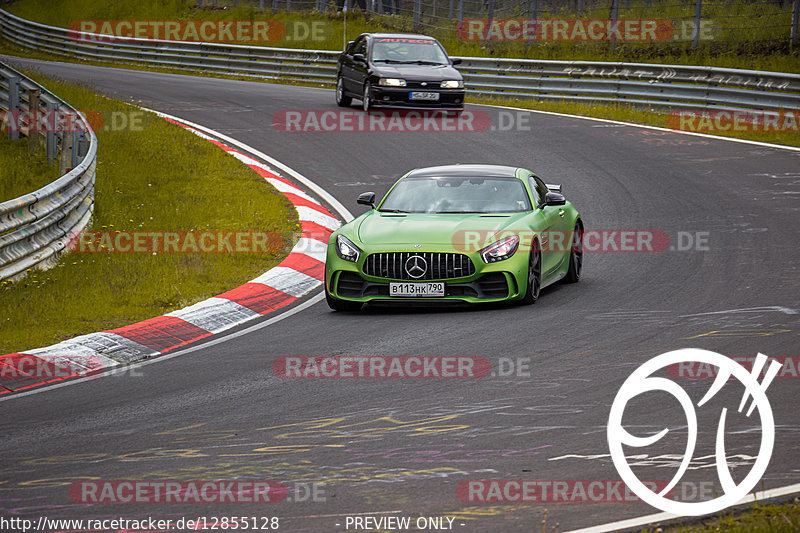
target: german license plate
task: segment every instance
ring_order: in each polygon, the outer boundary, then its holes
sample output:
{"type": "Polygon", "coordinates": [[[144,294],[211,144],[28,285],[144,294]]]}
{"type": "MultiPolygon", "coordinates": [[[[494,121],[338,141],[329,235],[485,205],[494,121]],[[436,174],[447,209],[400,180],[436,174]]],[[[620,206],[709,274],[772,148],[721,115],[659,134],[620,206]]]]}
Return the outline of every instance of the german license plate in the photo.
{"type": "Polygon", "coordinates": [[[435,101],[439,101],[439,93],[435,92],[410,92],[410,99],[413,100],[435,101]]]}
{"type": "Polygon", "coordinates": [[[405,297],[440,297],[445,295],[445,282],[425,282],[423,283],[389,283],[389,290],[390,296],[405,297]]]}

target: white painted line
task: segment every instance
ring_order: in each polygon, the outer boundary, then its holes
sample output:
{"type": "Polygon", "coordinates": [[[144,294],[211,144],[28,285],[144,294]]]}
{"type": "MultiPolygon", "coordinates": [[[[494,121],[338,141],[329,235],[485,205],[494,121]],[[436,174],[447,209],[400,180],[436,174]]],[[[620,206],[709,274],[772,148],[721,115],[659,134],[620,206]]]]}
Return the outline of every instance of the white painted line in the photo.
{"type": "MultiPolygon", "coordinates": [[[[565,532],[566,533],[603,533],[636,528],[651,525],[655,525],[660,522],[680,518],[695,518],[693,517],[682,517],[669,513],[663,512],[630,519],[613,522],[565,532]]],[[[739,501],[736,505],[740,505],[787,495],[800,492],[800,483],[763,491],[751,494],[739,501]]]]}
{"type": "Polygon", "coordinates": [[[591,117],[580,115],[574,115],[548,111],[489,104],[469,104],[480,106],[523,111],[548,115],[588,120],[619,125],[629,126],[659,131],[695,136],[717,140],[729,141],[771,148],[781,149],[800,152],[800,147],[796,147],[762,142],[732,137],[727,137],[701,133],[678,130],[642,124],[591,117]]]}

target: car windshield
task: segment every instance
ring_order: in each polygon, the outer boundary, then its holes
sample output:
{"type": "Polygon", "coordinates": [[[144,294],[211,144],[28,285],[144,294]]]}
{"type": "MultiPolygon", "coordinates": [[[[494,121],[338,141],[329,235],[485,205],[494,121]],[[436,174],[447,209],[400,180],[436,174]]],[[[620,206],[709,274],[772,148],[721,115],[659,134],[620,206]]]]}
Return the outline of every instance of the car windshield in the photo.
{"type": "Polygon", "coordinates": [[[449,64],[447,57],[438,42],[432,39],[402,38],[377,38],[374,43],[372,51],[372,62],[402,63],[411,64],[449,64]]]}
{"type": "Polygon", "coordinates": [[[521,180],[515,178],[491,177],[477,177],[411,177],[401,180],[390,192],[379,208],[380,212],[445,214],[450,213],[500,213],[531,211],[530,199],[521,180]]]}

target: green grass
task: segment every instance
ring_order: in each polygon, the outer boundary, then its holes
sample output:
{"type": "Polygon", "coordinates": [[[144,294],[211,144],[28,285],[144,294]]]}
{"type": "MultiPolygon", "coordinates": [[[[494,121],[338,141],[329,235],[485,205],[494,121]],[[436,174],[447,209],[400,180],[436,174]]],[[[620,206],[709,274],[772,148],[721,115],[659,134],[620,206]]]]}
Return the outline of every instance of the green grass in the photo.
{"type": "MultiPolygon", "coordinates": [[[[594,104],[567,102],[538,102],[530,100],[503,98],[497,97],[470,97],[467,102],[514,107],[613,120],[660,127],[669,128],[667,119],[669,111],[653,108],[646,108],[631,106],[623,104],[594,104]]],[[[797,131],[785,131],[781,132],[769,131],[763,132],[731,131],[714,133],[718,136],[744,139],[790,146],[800,146],[800,136],[797,131]]]]}
{"type": "Polygon", "coordinates": [[[48,165],[43,146],[35,154],[30,154],[28,148],[28,138],[22,137],[16,141],[9,140],[7,132],[0,132],[0,203],[34,191],[53,181],[59,177],[59,169],[57,164],[48,165]]]}
{"type": "MultiPolygon", "coordinates": [[[[664,533],[709,533],[721,531],[728,533],[794,533],[800,530],[800,502],[796,498],[793,502],[780,505],[763,505],[755,504],[745,512],[738,514],[730,512],[722,514],[715,518],[705,519],[700,523],[689,526],[674,527],[664,529],[664,533]]],[[[654,528],[642,531],[656,531],[654,528]]]]}
{"type": "MultiPolygon", "coordinates": [[[[87,88],[33,74],[31,76],[78,109],[99,111],[109,124],[111,113],[141,113],[141,128],[112,131],[106,126],[97,132],[99,143],[94,217],[88,231],[258,230],[291,235],[297,230],[298,218],[289,201],[250,169],[210,143],[151,114],[92,92],[87,88]]],[[[82,334],[122,326],[180,308],[243,284],[278,263],[286,253],[282,249],[279,253],[177,254],[66,253],[54,269],[32,272],[19,282],[0,282],[0,354],[47,345],[82,334]]]]}
{"type": "MultiPolygon", "coordinates": [[[[644,62],[703,65],[800,73],[800,46],[791,47],[788,39],[792,13],[772,3],[730,2],[726,0],[705,0],[702,19],[712,21],[714,39],[703,43],[696,49],[691,49],[688,43],[676,42],[641,44],[619,43],[612,49],[609,43],[581,43],[561,42],[539,43],[481,43],[465,42],[456,37],[456,21],[439,18],[434,23],[430,13],[423,12],[418,30],[436,36],[453,56],[525,57],[539,59],[644,62]]],[[[7,7],[9,11],[24,18],[51,25],[66,27],[74,20],[119,20],[126,19],[149,20],[197,19],[210,20],[279,20],[285,24],[319,21],[323,24],[323,39],[264,43],[270,46],[339,50],[343,48],[344,16],[330,9],[326,13],[310,12],[284,12],[260,11],[252,5],[234,7],[232,3],[220,0],[218,8],[197,8],[195,0],[119,0],[112,2],[93,0],[20,0],[7,7]]],[[[352,10],[347,16],[347,38],[351,39],[364,31],[413,31],[412,19],[406,16],[366,14],[352,10]]],[[[620,18],[692,18],[694,2],[672,3],[667,7],[658,7],[647,10],[645,1],[632,1],[629,9],[620,9],[620,18]]],[[[564,10],[539,12],[540,18],[566,18],[605,19],[609,17],[608,8],[583,11],[579,14],[564,10]]],[[[496,17],[526,17],[524,12],[498,13],[496,17]]]]}

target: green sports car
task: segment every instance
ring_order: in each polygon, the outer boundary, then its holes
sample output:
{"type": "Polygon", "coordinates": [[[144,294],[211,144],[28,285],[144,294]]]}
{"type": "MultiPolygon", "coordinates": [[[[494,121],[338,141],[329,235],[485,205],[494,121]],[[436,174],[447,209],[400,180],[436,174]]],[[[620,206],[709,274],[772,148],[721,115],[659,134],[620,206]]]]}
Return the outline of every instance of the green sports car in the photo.
{"type": "Polygon", "coordinates": [[[531,171],[518,167],[490,165],[448,165],[413,170],[398,180],[376,207],[374,192],[359,195],[358,202],[373,208],[332,233],[329,243],[325,267],[325,286],[327,302],[333,310],[358,310],[366,302],[443,303],[472,303],[514,301],[531,304],[538,300],[540,289],[560,280],[576,283],[581,275],[583,225],[578,212],[564,197],[559,185],[547,185],[531,171]]]}

